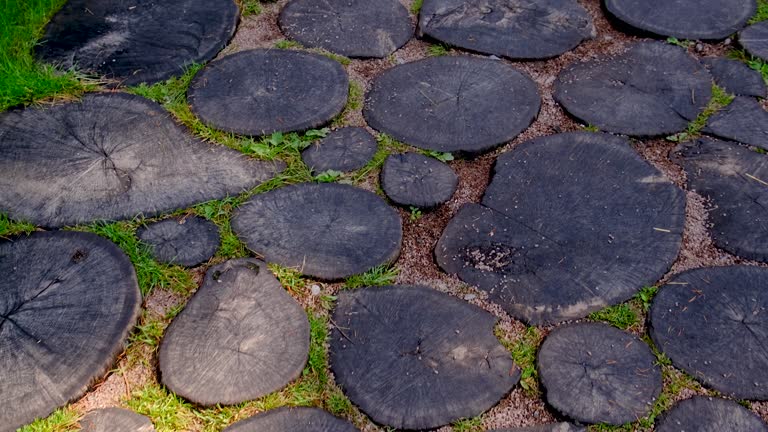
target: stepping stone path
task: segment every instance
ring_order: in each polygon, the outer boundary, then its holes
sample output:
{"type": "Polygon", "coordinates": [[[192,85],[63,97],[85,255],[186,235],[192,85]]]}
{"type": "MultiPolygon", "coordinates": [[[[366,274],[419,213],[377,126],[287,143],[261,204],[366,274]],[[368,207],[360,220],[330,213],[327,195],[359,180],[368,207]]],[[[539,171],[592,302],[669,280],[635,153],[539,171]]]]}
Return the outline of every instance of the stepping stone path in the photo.
{"type": "Polygon", "coordinates": [[[208,61],[221,51],[234,33],[239,17],[239,10],[233,0],[165,0],[161,2],[110,0],[69,0],[52,19],[46,28],[41,44],[35,47],[36,55],[43,60],[60,65],[64,69],[76,68],[85,72],[120,80],[123,85],[135,85],[146,82],[150,84],[163,81],[175,75],[182,75],[187,66],[208,61]]]}
{"type": "Polygon", "coordinates": [[[399,254],[402,237],[402,224],[398,213],[376,194],[348,185],[332,183],[321,184],[307,183],[284,187],[254,196],[236,210],[232,219],[232,229],[248,247],[269,262],[297,269],[303,274],[325,280],[336,280],[364,272],[373,267],[394,261],[399,254]]]}
{"type": "Polygon", "coordinates": [[[154,432],[155,430],[149,418],[126,409],[116,408],[105,408],[95,410],[90,412],[80,420],[81,432],[154,432]]]}
{"type": "Polygon", "coordinates": [[[367,96],[363,115],[370,126],[401,141],[423,149],[450,152],[458,151],[473,154],[484,152],[513,139],[530,125],[538,113],[541,102],[536,86],[530,78],[503,62],[467,56],[440,56],[399,65],[385,71],[375,79],[367,96]]]}
{"type": "Polygon", "coordinates": [[[504,429],[498,429],[490,432],[587,432],[586,428],[577,426],[567,423],[554,423],[552,424],[541,425],[535,426],[518,428],[504,429]]]}
{"type": "Polygon", "coordinates": [[[207,271],[204,283],[170,325],[160,345],[159,362],[162,383],[175,393],[199,405],[235,404],[261,397],[284,387],[300,375],[308,358],[309,344],[309,324],[304,310],[282,287],[263,262],[255,259],[236,259],[212,267],[207,271]]]}
{"type": "Polygon", "coordinates": [[[451,198],[458,185],[458,176],[448,165],[434,158],[415,153],[406,153],[404,154],[395,154],[388,156],[381,170],[381,185],[386,195],[395,203],[399,205],[426,208],[434,207],[447,201],[451,198]]]}
{"type": "Polygon", "coordinates": [[[321,126],[329,121],[342,111],[347,101],[349,83],[347,74],[340,63],[319,54],[298,51],[274,49],[267,50],[257,49],[233,54],[211,63],[199,72],[192,81],[188,90],[188,99],[192,112],[208,125],[225,131],[239,134],[257,136],[280,132],[301,131],[321,126]]]}
{"type": "Polygon", "coordinates": [[[655,296],[650,315],[650,334],[658,348],[668,356],[674,365],[720,392],[741,399],[768,400],[768,350],[768,292],[765,288],[768,283],[768,269],[744,266],[731,266],[691,270],[678,275],[655,296]]]}
{"type": "Polygon", "coordinates": [[[739,34],[739,42],[746,50],[750,54],[763,60],[768,61],[768,21],[763,21],[754,24],[741,31],[739,34]]]}
{"type": "Polygon", "coordinates": [[[101,220],[125,219],[141,214],[148,217],[202,202],[237,194],[258,185],[283,169],[284,163],[255,161],[229,148],[204,143],[176,124],[161,106],[141,97],[119,93],[87,94],[81,101],[55,105],[51,107],[15,110],[0,114],[0,203],[0,212],[6,212],[11,218],[30,221],[39,226],[58,227],[101,220]]]}
{"type": "Polygon", "coordinates": [[[302,161],[316,174],[331,170],[346,172],[354,171],[364,167],[373,157],[377,151],[378,147],[376,140],[366,129],[359,127],[345,127],[332,132],[318,143],[309,147],[302,152],[302,161]]]}
{"type": "Polygon", "coordinates": [[[684,223],[685,199],[683,192],[637,154],[625,139],[606,134],[578,132],[538,138],[519,145],[513,150],[498,157],[491,182],[480,204],[466,204],[448,224],[435,249],[436,261],[442,269],[489,293],[489,299],[499,304],[514,317],[533,324],[552,323],[581,318],[608,305],[616,304],[631,298],[641,287],[653,284],[665,274],[678,255],[684,223]]]}
{"type": "Polygon", "coordinates": [[[358,0],[354,1],[344,0],[290,0],[282,10],[279,17],[279,25],[284,34],[306,46],[322,48],[334,53],[349,57],[368,57],[381,58],[386,57],[405,44],[412,36],[414,31],[408,11],[398,0],[358,0]]]}
{"type": "Polygon", "coordinates": [[[636,42],[624,54],[611,58],[571,64],[558,75],[555,85],[554,98],[572,115],[582,121],[606,131],[635,136],[669,135],[684,130],[707,105],[711,97],[712,78],[704,66],[684,50],[670,44],[658,42],[636,42]]]}
{"type": "Polygon", "coordinates": [[[138,316],[141,298],[134,269],[126,255],[111,242],[90,233],[54,231],[0,242],[0,327],[0,429],[11,431],[51,412],[84,394],[88,386],[101,377],[112,367],[114,359],[124,348],[124,344],[138,316]]]}
{"type": "Polygon", "coordinates": [[[687,174],[688,189],[695,191],[709,201],[713,210],[709,212],[708,218],[712,226],[710,230],[716,246],[743,258],[768,262],[768,216],[765,212],[765,207],[768,203],[768,157],[735,143],[703,138],[682,145],[676,149],[673,156],[684,168],[687,174]]]}
{"type": "Polygon", "coordinates": [[[748,97],[736,97],[730,104],[710,117],[703,131],[722,138],[728,139],[763,148],[768,150],[768,114],[756,99],[748,97]]]}
{"type": "Polygon", "coordinates": [[[660,368],[655,364],[656,359],[648,346],[639,338],[603,323],[582,323],[562,326],[552,331],[540,347],[538,358],[539,374],[547,402],[564,415],[579,422],[588,423],[606,423],[616,425],[634,421],[647,415],[651,409],[662,388],[662,377],[660,368]]]}
{"type": "Polygon", "coordinates": [[[672,409],[663,414],[655,429],[656,432],[724,432],[728,431],[737,432],[768,432],[768,426],[756,415],[735,402],[723,399],[696,396],[677,403],[672,409]]]}
{"type": "Polygon", "coordinates": [[[152,254],[159,262],[171,263],[187,267],[193,267],[208,261],[216,252],[219,246],[220,240],[218,228],[214,223],[197,216],[178,220],[173,218],[149,224],[137,230],[137,236],[143,242],[149,244],[152,248],[152,254]]]}
{"type": "Polygon", "coordinates": [[[295,407],[293,408],[279,408],[264,412],[234,424],[226,428],[223,432],[257,432],[261,431],[280,432],[357,432],[356,428],[350,423],[334,416],[320,409],[303,407],[295,407]]]}
{"type": "Polygon", "coordinates": [[[682,1],[652,0],[637,1],[633,0],[605,0],[605,6],[608,12],[620,20],[635,28],[659,35],[694,40],[700,39],[711,40],[723,39],[743,28],[756,11],[756,0],[686,0],[682,1]]]}
{"type": "Polygon", "coordinates": [[[479,308],[427,287],[413,286],[389,286],[366,288],[341,292],[333,315],[334,328],[330,339],[330,363],[337,382],[350,400],[377,423],[399,429],[433,429],[459,419],[477,416],[494,405],[511,390],[520,378],[519,370],[493,333],[496,318],[479,308]]]}
{"type": "Polygon", "coordinates": [[[419,28],[421,33],[448,44],[474,51],[517,59],[542,59],[556,56],[574,48],[584,40],[597,35],[589,13],[575,0],[548,0],[533,2],[526,0],[424,0],[420,13],[419,28]]]}
{"type": "Polygon", "coordinates": [[[737,60],[718,57],[711,57],[700,60],[709,71],[713,77],[717,85],[721,87],[729,93],[741,96],[753,96],[762,98],[766,98],[766,85],[760,72],[752,69],[745,64],[737,60]]]}

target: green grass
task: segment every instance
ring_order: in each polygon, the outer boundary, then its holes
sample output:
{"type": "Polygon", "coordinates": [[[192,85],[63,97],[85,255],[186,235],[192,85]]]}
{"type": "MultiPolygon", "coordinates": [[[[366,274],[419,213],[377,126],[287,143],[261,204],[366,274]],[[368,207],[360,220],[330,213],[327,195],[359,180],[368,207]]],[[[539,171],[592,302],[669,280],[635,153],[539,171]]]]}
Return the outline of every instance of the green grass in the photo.
{"type": "Polygon", "coordinates": [[[763,77],[764,81],[768,84],[768,63],[756,57],[752,56],[742,49],[737,50],[733,50],[729,51],[728,56],[731,58],[741,61],[754,70],[758,71],[763,77]]]}
{"type": "Polygon", "coordinates": [[[627,303],[623,303],[618,305],[607,307],[599,311],[590,314],[588,318],[595,321],[602,321],[624,330],[638,324],[638,316],[634,309],[627,303]]]}
{"type": "Polygon", "coordinates": [[[283,39],[278,41],[274,44],[275,48],[282,49],[298,49],[303,48],[303,45],[296,41],[292,40],[283,39]]]}
{"type": "Polygon", "coordinates": [[[531,326],[526,328],[518,340],[512,341],[505,338],[501,333],[499,327],[495,328],[495,333],[505,347],[510,352],[515,363],[521,370],[521,374],[520,385],[523,389],[525,393],[531,397],[536,397],[540,396],[538,380],[538,373],[536,367],[536,356],[538,348],[544,338],[536,327],[531,326]]]}
{"type": "Polygon", "coordinates": [[[455,158],[452,153],[448,152],[441,152],[433,150],[422,150],[419,152],[426,156],[432,157],[442,162],[448,162],[454,160],[455,158]]]}
{"type": "Polygon", "coordinates": [[[307,280],[302,275],[299,269],[291,268],[272,263],[268,264],[269,269],[275,276],[284,288],[293,293],[299,293],[303,292],[307,285],[307,280]]]}
{"type": "Polygon", "coordinates": [[[768,0],[757,0],[757,11],[755,15],[750,19],[749,24],[752,24],[763,21],[768,20],[768,0]]]}
{"type": "Polygon", "coordinates": [[[242,17],[246,17],[260,14],[262,10],[261,5],[259,0],[238,0],[239,5],[242,17]]]}
{"type": "Polygon", "coordinates": [[[22,234],[28,235],[35,230],[35,226],[28,222],[11,220],[6,214],[0,212],[0,238],[6,238],[22,234]]]}
{"type": "Polygon", "coordinates": [[[399,271],[396,267],[388,265],[382,265],[375,267],[364,273],[347,278],[345,282],[345,288],[352,289],[363,287],[378,286],[390,285],[394,283],[398,275],[399,271]]]}
{"type": "Polygon", "coordinates": [[[593,125],[584,125],[586,126],[582,126],[582,130],[590,132],[596,132],[594,133],[600,132],[600,131],[598,127],[593,125]]]}
{"type": "Polygon", "coordinates": [[[711,116],[731,103],[735,96],[728,94],[722,87],[712,84],[712,97],[704,111],[699,114],[696,119],[689,124],[686,131],[667,137],[667,140],[675,142],[681,142],[697,138],[711,116]]]}
{"type": "Polygon", "coordinates": [[[410,206],[409,208],[410,218],[411,221],[416,221],[420,219],[423,215],[422,210],[419,208],[414,206],[410,206]]]}
{"type": "Polygon", "coordinates": [[[37,420],[30,424],[19,429],[19,432],[67,432],[80,430],[78,423],[80,416],[78,413],[69,407],[65,407],[63,408],[59,408],[46,418],[37,420]]]}
{"type": "Polygon", "coordinates": [[[410,7],[410,12],[415,15],[418,15],[421,9],[423,2],[423,0],[413,0],[413,1],[410,7]]]}
{"type": "Polygon", "coordinates": [[[192,405],[180,397],[168,391],[166,388],[155,383],[151,383],[141,388],[133,391],[130,399],[125,402],[128,408],[151,419],[155,427],[158,432],[173,432],[183,430],[187,430],[194,422],[195,418],[191,411],[192,405]]]}
{"type": "Polygon", "coordinates": [[[401,153],[406,151],[410,148],[402,143],[385,134],[381,134],[377,136],[378,147],[377,151],[373,157],[364,167],[357,171],[352,176],[353,183],[357,184],[363,181],[374,171],[380,169],[389,155],[395,153],[401,153]]]}
{"type": "Polygon", "coordinates": [[[448,54],[449,49],[446,45],[440,44],[433,44],[428,47],[428,55],[433,56],[444,56],[448,54]]]}
{"type": "Polygon", "coordinates": [[[346,117],[350,112],[354,112],[362,107],[364,94],[362,85],[355,81],[350,80],[349,85],[347,102],[343,111],[331,122],[334,127],[340,127],[344,126],[344,122],[346,117]]]}
{"type": "Polygon", "coordinates": [[[483,424],[481,416],[475,416],[477,417],[461,419],[455,422],[451,425],[454,432],[479,432],[483,431],[483,424]]]}

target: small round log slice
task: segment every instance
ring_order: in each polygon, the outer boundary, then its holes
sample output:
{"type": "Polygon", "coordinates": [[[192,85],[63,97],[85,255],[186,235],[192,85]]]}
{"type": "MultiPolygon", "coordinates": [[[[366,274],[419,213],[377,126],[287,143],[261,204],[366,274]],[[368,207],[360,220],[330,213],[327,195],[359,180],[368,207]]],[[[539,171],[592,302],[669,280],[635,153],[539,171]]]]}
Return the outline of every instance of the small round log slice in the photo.
{"type": "Polygon", "coordinates": [[[530,125],[538,113],[541,102],[535,83],[527,76],[501,61],[465,56],[439,56],[397,66],[382,73],[373,83],[366,100],[364,116],[370,126],[399,140],[423,149],[451,152],[457,151],[472,154],[481,153],[513,139],[530,125]]]}
{"type": "Polygon", "coordinates": [[[180,220],[173,218],[150,224],[137,230],[138,238],[151,246],[153,255],[160,262],[170,263],[188,267],[193,267],[208,261],[216,252],[219,246],[220,240],[218,228],[214,223],[200,217],[191,217],[180,220]]]}
{"type": "Polygon", "coordinates": [[[752,69],[740,61],[721,57],[709,57],[701,60],[705,67],[709,70],[717,85],[723,88],[729,93],[741,96],[750,96],[766,98],[766,85],[760,72],[752,69]]]}
{"type": "Polygon", "coordinates": [[[332,132],[316,144],[309,147],[302,152],[302,161],[315,173],[321,173],[325,171],[332,170],[343,172],[350,172],[364,167],[374,156],[378,148],[376,140],[364,127],[345,127],[332,132]]]}
{"type": "Polygon", "coordinates": [[[552,323],[585,317],[592,312],[629,299],[643,286],[652,285],[666,273],[678,255],[684,223],[685,194],[638,155],[625,139],[607,134],[579,132],[538,138],[522,144],[497,159],[492,180],[482,200],[482,205],[468,204],[461,208],[445,229],[435,248],[436,261],[442,269],[489,293],[489,298],[498,303],[514,317],[533,324],[552,323]]]}
{"type": "Polygon", "coordinates": [[[394,261],[399,254],[402,238],[402,224],[398,213],[376,194],[348,185],[332,183],[318,184],[306,183],[282,188],[256,195],[235,211],[232,221],[232,229],[246,244],[248,248],[262,256],[268,261],[297,269],[303,274],[326,280],[336,280],[364,272],[373,267],[394,261]]]}
{"type": "Polygon", "coordinates": [[[309,344],[309,324],[304,310],[282,287],[263,262],[255,259],[237,259],[209,268],[202,287],[198,290],[178,317],[173,320],[162,341],[159,352],[159,365],[163,384],[182,397],[200,405],[233,404],[258,398],[282,388],[299,376],[308,358],[309,344]]]}
{"type": "Polygon", "coordinates": [[[228,132],[256,136],[279,132],[300,131],[317,127],[326,123],[342,111],[347,101],[349,83],[347,74],[340,63],[319,54],[289,50],[273,50],[256,49],[237,53],[212,62],[195,76],[188,90],[188,99],[193,113],[208,125],[228,132]]]}
{"type": "Polygon", "coordinates": [[[356,428],[349,422],[334,416],[325,411],[316,408],[298,407],[289,408],[285,407],[261,413],[227,427],[223,432],[258,432],[262,431],[279,432],[359,432],[356,428]]]}
{"type": "Polygon", "coordinates": [[[707,105],[711,97],[712,78],[704,66],[684,50],[670,44],[658,42],[638,42],[631,45],[627,52],[614,58],[577,63],[567,68],[558,75],[555,85],[554,98],[572,115],[582,121],[606,131],[636,136],[652,136],[677,133],[685,129],[707,105]]]}
{"type": "Polygon", "coordinates": [[[655,364],[655,356],[643,341],[632,335],[603,323],[579,323],[556,328],[543,342],[538,355],[538,369],[547,402],[560,412],[568,417],[583,423],[607,423],[617,425],[634,421],[647,415],[662,388],[662,377],[660,368],[655,364]]]}
{"type": "Polygon", "coordinates": [[[60,104],[45,108],[29,108],[0,114],[0,209],[16,220],[28,220],[39,226],[58,227],[95,221],[131,218],[140,214],[149,217],[168,211],[188,207],[196,203],[223,198],[252,188],[271,177],[285,165],[280,162],[264,162],[251,159],[234,150],[202,142],[172,120],[169,113],[159,105],[142,97],[119,93],[87,94],[81,101],[60,104]]]}
{"type": "Polygon", "coordinates": [[[398,0],[326,0],[322,1],[312,0],[290,0],[279,14],[279,24],[282,31],[289,37],[298,41],[305,46],[318,47],[347,57],[380,58],[386,57],[405,44],[413,34],[414,30],[408,11],[398,0]]]}
{"type": "Polygon", "coordinates": [[[155,430],[149,418],[126,409],[118,408],[105,408],[92,411],[87,414],[80,420],[81,432],[154,432],[155,430]]]}
{"type": "Polygon", "coordinates": [[[768,113],[755,98],[741,96],[736,98],[727,106],[710,117],[703,131],[719,137],[763,148],[768,150],[768,113]]]}
{"type": "Polygon", "coordinates": [[[65,69],[76,68],[86,72],[121,80],[123,85],[134,85],[145,82],[150,84],[165,80],[174,75],[182,75],[188,65],[209,61],[225,46],[234,33],[239,17],[239,10],[233,0],[165,0],[161,2],[110,0],[69,0],[50,21],[41,42],[35,49],[38,56],[45,61],[56,63],[65,69]]]}
{"type": "Polygon", "coordinates": [[[116,355],[124,349],[124,343],[137,318],[141,301],[141,296],[133,267],[127,256],[114,244],[96,235],[88,233],[55,231],[35,234],[0,243],[0,374],[0,430],[11,431],[51,412],[84,394],[88,386],[101,377],[110,369],[116,355]]]}
{"type": "Polygon", "coordinates": [[[743,28],[756,11],[756,0],[708,0],[686,1],[651,0],[638,1],[628,0],[605,0],[605,6],[608,12],[623,22],[635,28],[659,35],[694,40],[700,39],[709,40],[723,39],[743,28]]]}
{"type": "Polygon", "coordinates": [[[586,428],[567,423],[553,423],[551,424],[539,425],[535,426],[506,429],[497,429],[489,432],[587,432],[586,428]]]}
{"type": "Polygon", "coordinates": [[[596,31],[588,12],[576,0],[549,0],[533,2],[523,0],[425,0],[421,8],[419,26],[420,32],[445,43],[474,51],[517,59],[542,59],[556,56],[576,47],[579,43],[596,35],[596,31]]]}
{"type": "Polygon", "coordinates": [[[768,426],[755,414],[733,401],[717,398],[709,398],[701,396],[696,396],[677,403],[674,407],[662,416],[655,428],[656,432],[724,432],[728,431],[737,432],[768,432],[768,426]]]}
{"type": "Polygon", "coordinates": [[[763,21],[754,24],[741,31],[739,34],[739,43],[752,55],[762,59],[768,61],[768,21],[763,21]]]}
{"type": "Polygon", "coordinates": [[[489,409],[510,391],[520,378],[520,371],[493,333],[496,318],[481,309],[446,294],[422,286],[389,286],[367,288],[341,292],[333,314],[334,324],[330,344],[330,364],[339,385],[352,402],[376,422],[393,428],[419,430],[436,428],[461,418],[473,417],[489,409]]]}
{"type": "Polygon", "coordinates": [[[662,288],[654,300],[650,315],[650,334],[658,348],[666,354],[676,366],[720,392],[739,399],[768,400],[768,318],[768,269],[748,266],[730,266],[698,269],[682,273],[674,278],[672,283],[662,288]]]}
{"type": "Polygon", "coordinates": [[[415,153],[392,154],[386,159],[381,172],[381,184],[386,195],[394,202],[399,205],[426,208],[434,207],[449,200],[458,186],[458,176],[448,165],[434,158],[415,153]]]}
{"type": "Polygon", "coordinates": [[[764,262],[768,262],[768,216],[765,209],[768,204],[768,157],[735,143],[703,138],[682,145],[675,150],[674,160],[682,164],[687,174],[688,189],[695,191],[709,201],[713,208],[709,213],[709,220],[712,225],[710,231],[717,246],[740,257],[764,262]]]}

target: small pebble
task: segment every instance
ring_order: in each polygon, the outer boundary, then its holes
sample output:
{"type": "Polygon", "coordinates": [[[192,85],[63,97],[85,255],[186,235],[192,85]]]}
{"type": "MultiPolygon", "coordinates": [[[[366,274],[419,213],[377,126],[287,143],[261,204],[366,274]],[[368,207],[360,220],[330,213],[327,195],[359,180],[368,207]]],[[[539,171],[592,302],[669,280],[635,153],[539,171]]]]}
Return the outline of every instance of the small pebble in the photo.
{"type": "Polygon", "coordinates": [[[474,300],[477,296],[474,294],[468,294],[464,296],[464,300],[471,301],[469,300],[474,300]]]}
{"type": "Polygon", "coordinates": [[[310,286],[311,292],[312,296],[316,296],[320,295],[321,291],[321,287],[319,285],[315,284],[314,284],[310,286]]]}

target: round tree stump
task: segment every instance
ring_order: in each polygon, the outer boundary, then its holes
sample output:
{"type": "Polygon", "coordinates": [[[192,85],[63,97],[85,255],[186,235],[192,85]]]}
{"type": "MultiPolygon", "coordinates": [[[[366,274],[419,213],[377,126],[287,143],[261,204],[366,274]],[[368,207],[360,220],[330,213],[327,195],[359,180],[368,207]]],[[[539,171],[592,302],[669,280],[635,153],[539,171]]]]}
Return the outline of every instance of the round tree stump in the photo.
{"type": "Polygon", "coordinates": [[[647,415],[651,409],[662,388],[662,377],[660,368],[655,364],[656,358],[645,343],[636,337],[603,323],[581,323],[562,326],[552,331],[542,344],[538,356],[539,373],[547,402],[566,416],[583,423],[606,423],[617,425],[634,421],[647,415]]]}
{"type": "Polygon", "coordinates": [[[102,377],[110,369],[117,354],[121,352],[138,315],[141,298],[134,269],[128,258],[116,245],[96,235],[87,233],[55,231],[35,234],[0,243],[0,326],[0,422],[3,430],[14,430],[50,413],[84,394],[90,384],[102,377]]]}
{"type": "Polygon", "coordinates": [[[768,22],[764,21],[753,24],[739,33],[739,43],[752,55],[762,59],[768,61],[768,22]]]}
{"type": "Polygon", "coordinates": [[[706,68],[684,50],[670,44],[658,42],[638,42],[631,45],[626,53],[607,60],[596,60],[570,65],[558,75],[555,85],[554,98],[572,115],[582,121],[606,131],[635,136],[648,136],[667,135],[683,131],[707,105],[711,97],[712,79],[706,68]]]}
{"type": "Polygon", "coordinates": [[[281,188],[254,196],[236,210],[232,219],[232,228],[250,249],[271,262],[297,269],[303,274],[326,280],[336,280],[364,272],[373,267],[394,261],[399,254],[402,237],[402,224],[398,213],[375,194],[349,185],[330,183],[322,184],[306,183],[281,188]]]}
{"type": "Polygon", "coordinates": [[[466,56],[440,56],[396,66],[384,72],[375,79],[367,96],[364,111],[365,118],[370,126],[399,140],[423,149],[451,152],[457,151],[472,154],[484,152],[513,139],[530,125],[538,113],[541,101],[536,86],[529,77],[500,61],[466,56]]]}
{"type": "Polygon", "coordinates": [[[395,154],[388,156],[381,170],[381,185],[386,195],[398,205],[425,208],[430,208],[448,201],[452,196],[458,185],[458,176],[448,165],[434,158],[415,153],[407,153],[403,154],[395,154]]]}
{"type": "Polygon", "coordinates": [[[341,292],[333,316],[334,324],[330,344],[330,363],[337,382],[348,397],[375,422],[394,428],[419,430],[436,428],[461,418],[473,417],[489,409],[508,393],[519,380],[520,372],[513,362],[508,351],[500,344],[493,332],[496,318],[479,308],[432,289],[418,286],[390,286],[366,288],[341,292]]]}
{"type": "Polygon", "coordinates": [[[549,0],[533,2],[522,0],[425,0],[421,8],[419,26],[420,32],[445,43],[474,51],[517,59],[542,59],[556,56],[576,47],[581,41],[597,36],[590,15],[576,0],[549,0]]]}
{"type": "Polygon", "coordinates": [[[489,432],[587,432],[586,428],[566,423],[553,423],[551,424],[539,425],[535,426],[506,429],[497,429],[489,432]]]}
{"type": "Polygon", "coordinates": [[[461,208],[445,229],[435,248],[436,261],[442,269],[489,293],[489,298],[498,303],[514,317],[533,324],[552,323],[581,318],[604,307],[628,300],[643,286],[652,285],[666,273],[678,255],[684,223],[685,194],[638,155],[625,139],[606,134],[578,132],[538,138],[522,144],[497,159],[492,180],[482,200],[482,205],[468,204],[461,208]]]}
{"type": "Polygon", "coordinates": [[[234,33],[239,17],[239,11],[234,1],[226,0],[197,1],[193,0],[165,0],[161,2],[110,0],[69,0],[50,21],[40,44],[35,47],[36,53],[42,60],[58,64],[64,69],[77,68],[85,72],[120,80],[125,85],[150,84],[163,81],[175,75],[182,75],[187,67],[195,63],[203,63],[213,58],[222,50],[234,33]]]}
{"type": "Polygon", "coordinates": [[[300,375],[307,360],[309,348],[309,324],[304,310],[282,287],[263,262],[255,259],[237,259],[209,268],[204,283],[169,327],[162,341],[159,352],[159,361],[162,383],[175,393],[195,403],[203,405],[234,404],[258,398],[284,387],[300,375]]]}
{"type": "Polygon", "coordinates": [[[768,150],[768,114],[756,99],[749,97],[736,97],[730,104],[710,117],[703,131],[719,137],[763,148],[768,150]]]}
{"type": "Polygon", "coordinates": [[[768,426],[755,414],[735,402],[723,399],[697,396],[677,403],[672,409],[663,414],[656,427],[656,432],[686,432],[690,431],[703,432],[723,432],[727,431],[750,432],[768,432],[768,426]]]}
{"type": "Polygon", "coordinates": [[[0,114],[0,200],[0,212],[6,212],[13,219],[30,221],[39,226],[58,227],[95,221],[131,218],[140,214],[149,217],[202,202],[237,194],[254,187],[284,168],[283,162],[262,162],[245,157],[242,153],[220,146],[203,143],[173,121],[167,111],[157,104],[141,97],[119,93],[86,95],[81,101],[55,105],[51,107],[16,110],[0,114]]]}
{"type": "Polygon", "coordinates": [[[765,288],[768,283],[768,269],[748,266],[734,266],[697,269],[682,273],[674,278],[672,284],[663,287],[655,298],[650,314],[650,334],[658,348],[666,354],[676,366],[720,392],[739,399],[768,400],[768,350],[768,292],[765,288]]]}
{"type": "Polygon", "coordinates": [[[81,432],[154,432],[155,430],[149,418],[126,409],[118,408],[106,408],[94,410],[88,413],[80,420],[81,432]]]}
{"type": "Polygon", "coordinates": [[[257,136],[279,132],[300,131],[322,126],[342,111],[347,101],[349,83],[347,74],[340,63],[319,54],[298,51],[257,49],[233,54],[211,63],[198,73],[192,81],[188,90],[188,99],[192,112],[208,125],[229,132],[246,135],[257,136]]]}
{"type": "Polygon", "coordinates": [[[216,252],[219,246],[220,240],[218,228],[214,223],[200,217],[190,217],[181,220],[173,219],[168,219],[150,224],[137,230],[137,236],[143,242],[149,244],[152,248],[152,255],[160,262],[170,263],[188,267],[193,267],[208,261],[216,252]]]}
{"type": "Polygon", "coordinates": [[[283,407],[261,413],[227,427],[223,432],[256,432],[260,431],[281,432],[359,432],[352,424],[342,419],[336,417],[318,408],[297,407],[291,408],[283,407]]]}
{"type": "Polygon", "coordinates": [[[343,172],[350,172],[364,167],[373,157],[377,151],[378,147],[376,140],[365,128],[357,127],[345,127],[332,132],[316,144],[309,147],[302,152],[302,161],[315,173],[321,173],[325,171],[332,170],[343,172]]]}
{"type": "Polygon", "coordinates": [[[752,69],[740,61],[721,57],[711,57],[700,60],[709,71],[713,77],[716,84],[732,94],[742,96],[766,97],[766,85],[760,72],[752,69]]]}
{"type": "Polygon", "coordinates": [[[313,0],[290,0],[282,10],[279,17],[280,28],[287,36],[298,41],[305,46],[318,47],[347,57],[380,58],[386,57],[405,44],[412,37],[414,30],[408,12],[402,4],[396,0],[327,0],[320,2],[313,0]]]}

